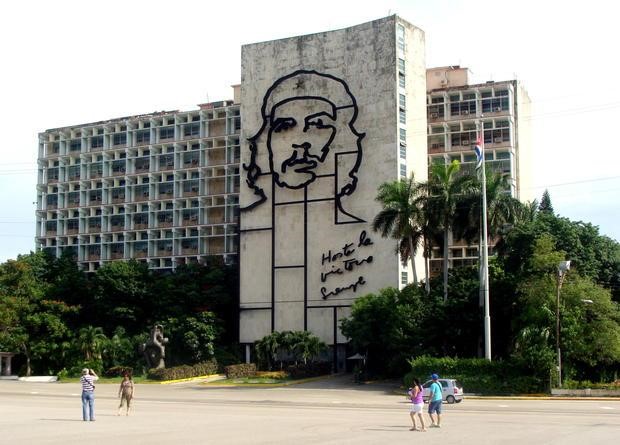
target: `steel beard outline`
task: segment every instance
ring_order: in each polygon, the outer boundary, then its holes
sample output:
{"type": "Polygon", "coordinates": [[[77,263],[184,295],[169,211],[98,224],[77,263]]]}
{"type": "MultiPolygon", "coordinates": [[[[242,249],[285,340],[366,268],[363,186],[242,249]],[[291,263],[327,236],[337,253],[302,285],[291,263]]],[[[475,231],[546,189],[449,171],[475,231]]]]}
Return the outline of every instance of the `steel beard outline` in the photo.
{"type": "MultiPolygon", "coordinates": [[[[322,255],[321,261],[321,265],[330,264],[331,270],[325,272],[321,272],[321,282],[325,283],[330,276],[337,275],[343,275],[366,263],[370,264],[374,261],[372,255],[360,258],[350,257],[358,250],[374,244],[364,229],[360,234],[356,248],[354,243],[347,243],[340,249],[334,252],[331,249],[322,255]]],[[[358,287],[366,284],[364,276],[359,276],[355,282],[343,287],[337,287],[330,291],[325,287],[321,287],[320,292],[324,300],[331,296],[335,296],[347,290],[357,291],[358,287]]]]}

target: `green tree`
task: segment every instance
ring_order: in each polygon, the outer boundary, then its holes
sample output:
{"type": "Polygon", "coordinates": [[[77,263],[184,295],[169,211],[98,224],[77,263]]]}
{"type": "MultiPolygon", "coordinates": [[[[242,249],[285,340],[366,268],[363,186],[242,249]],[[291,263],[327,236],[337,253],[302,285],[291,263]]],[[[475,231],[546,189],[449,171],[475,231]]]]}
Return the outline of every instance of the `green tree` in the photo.
{"type": "Polygon", "coordinates": [[[539,211],[542,213],[554,214],[554,211],[551,200],[548,190],[544,190],[539,207],[539,211]]]}
{"type": "Polygon", "coordinates": [[[459,174],[461,164],[455,160],[448,165],[436,164],[432,166],[428,182],[421,186],[427,195],[426,203],[430,226],[438,228],[443,234],[443,299],[448,300],[448,269],[449,251],[448,244],[450,231],[463,222],[456,219],[460,214],[458,210],[468,198],[476,192],[476,181],[473,176],[466,174],[459,174]]]}
{"type": "MultiPolygon", "coordinates": [[[[390,237],[399,241],[399,245],[404,244],[400,249],[403,266],[411,259],[413,278],[413,283],[417,285],[418,279],[415,261],[415,255],[424,235],[423,228],[424,224],[423,219],[424,214],[420,204],[419,188],[416,184],[413,174],[407,179],[381,184],[376,199],[384,207],[375,217],[372,225],[373,231],[380,232],[383,237],[390,237]]],[[[426,281],[428,281],[428,271],[426,267],[426,281]]]]}
{"type": "Polygon", "coordinates": [[[127,262],[117,261],[104,264],[96,273],[93,278],[94,292],[94,300],[88,304],[85,310],[87,319],[93,324],[102,326],[105,331],[110,332],[120,323],[129,333],[133,334],[141,332],[145,326],[154,323],[152,306],[154,299],[160,298],[157,287],[152,286],[155,281],[146,264],[131,260],[127,262]]]}
{"type": "Polygon", "coordinates": [[[84,354],[84,358],[86,361],[101,360],[101,353],[106,343],[107,339],[101,327],[86,326],[79,330],[77,339],[77,345],[80,351],[84,354]]]}
{"type": "Polygon", "coordinates": [[[214,356],[215,344],[221,332],[221,328],[220,323],[214,313],[205,311],[189,316],[177,318],[168,318],[163,324],[165,328],[166,336],[169,338],[170,342],[167,348],[166,361],[174,364],[189,363],[196,363],[208,360],[214,356]]]}
{"type": "Polygon", "coordinates": [[[409,286],[402,291],[392,288],[383,289],[376,294],[369,294],[356,299],[352,307],[350,316],[342,320],[340,325],[342,333],[349,338],[354,349],[366,356],[369,371],[376,374],[384,375],[389,374],[393,375],[406,369],[406,359],[422,350],[422,341],[425,336],[425,317],[426,307],[422,302],[420,288],[409,286]]]}

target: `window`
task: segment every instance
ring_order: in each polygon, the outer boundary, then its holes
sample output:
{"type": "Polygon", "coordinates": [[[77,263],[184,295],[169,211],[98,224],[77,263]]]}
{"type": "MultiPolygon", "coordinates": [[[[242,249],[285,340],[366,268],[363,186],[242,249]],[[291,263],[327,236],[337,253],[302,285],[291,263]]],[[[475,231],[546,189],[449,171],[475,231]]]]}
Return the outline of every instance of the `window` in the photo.
{"type": "Polygon", "coordinates": [[[113,135],[113,145],[125,145],[127,140],[127,138],[126,133],[118,133],[113,135]]]}
{"type": "Polygon", "coordinates": [[[171,127],[162,127],[160,130],[160,139],[169,139],[174,138],[174,127],[170,126],[171,127]]]}
{"type": "Polygon", "coordinates": [[[141,130],[137,131],[136,136],[136,143],[141,144],[146,144],[150,142],[150,130],[146,129],[148,130],[141,130]]]}
{"type": "Polygon", "coordinates": [[[102,148],[103,146],[103,136],[96,136],[91,139],[91,148],[102,148]]]}
{"type": "Polygon", "coordinates": [[[405,74],[405,60],[400,58],[398,60],[398,68],[399,72],[405,74]]]}
{"type": "Polygon", "coordinates": [[[399,73],[398,76],[399,87],[405,88],[405,76],[403,73],[399,73]]]}
{"type": "Polygon", "coordinates": [[[406,164],[401,163],[400,166],[400,175],[402,178],[406,178],[407,176],[407,168],[406,164]]]}
{"type": "Polygon", "coordinates": [[[400,158],[404,160],[406,159],[406,147],[402,146],[400,146],[400,158]]]}
{"type": "Polygon", "coordinates": [[[200,124],[196,123],[192,123],[184,126],[184,132],[183,130],[184,137],[197,136],[199,135],[200,131],[200,124]]]}
{"type": "Polygon", "coordinates": [[[400,25],[397,25],[397,33],[396,31],[397,37],[397,46],[399,50],[404,51],[405,49],[405,30],[404,26],[400,25]]]}
{"type": "Polygon", "coordinates": [[[399,122],[402,124],[406,124],[406,113],[404,110],[400,109],[399,112],[399,122]]]}
{"type": "Polygon", "coordinates": [[[70,143],[70,151],[80,151],[81,149],[81,141],[79,140],[71,140],[70,143]]]}
{"type": "Polygon", "coordinates": [[[401,142],[406,142],[406,130],[407,129],[401,128],[399,130],[399,138],[401,142]]]}
{"type": "Polygon", "coordinates": [[[407,109],[406,108],[406,96],[403,94],[399,94],[399,108],[403,110],[407,109]]]}
{"type": "Polygon", "coordinates": [[[402,271],[401,274],[401,285],[407,285],[408,283],[408,272],[406,271],[402,271]]]}

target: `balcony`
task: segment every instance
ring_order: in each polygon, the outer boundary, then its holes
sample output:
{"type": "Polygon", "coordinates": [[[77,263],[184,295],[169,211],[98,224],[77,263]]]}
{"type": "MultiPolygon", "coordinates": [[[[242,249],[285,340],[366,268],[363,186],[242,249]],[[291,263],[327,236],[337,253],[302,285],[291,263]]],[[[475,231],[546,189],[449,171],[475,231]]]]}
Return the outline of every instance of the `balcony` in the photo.
{"type": "Polygon", "coordinates": [[[134,253],[134,258],[146,258],[147,256],[147,252],[145,251],[138,251],[134,253]]]}
{"type": "Polygon", "coordinates": [[[134,229],[136,230],[147,229],[148,227],[148,223],[137,223],[134,225],[134,229]]]}
{"type": "Polygon", "coordinates": [[[124,253],[122,252],[112,252],[111,257],[111,259],[115,260],[118,259],[123,259],[124,257],[124,253]]]}
{"type": "Polygon", "coordinates": [[[125,195],[120,195],[116,196],[112,196],[112,203],[123,203],[125,200],[125,195]]]}
{"type": "Polygon", "coordinates": [[[124,225],[112,225],[111,227],[111,231],[114,232],[120,231],[124,230],[124,225]]]}
{"type": "Polygon", "coordinates": [[[75,228],[71,228],[73,229],[67,229],[67,235],[72,235],[77,234],[79,233],[79,229],[75,228]]]}
{"type": "Polygon", "coordinates": [[[87,261],[96,261],[100,260],[100,254],[88,254],[87,257],[87,261]]]}
{"type": "Polygon", "coordinates": [[[197,247],[190,247],[188,248],[183,248],[182,250],[182,254],[185,255],[191,255],[198,254],[199,252],[197,247]]]}

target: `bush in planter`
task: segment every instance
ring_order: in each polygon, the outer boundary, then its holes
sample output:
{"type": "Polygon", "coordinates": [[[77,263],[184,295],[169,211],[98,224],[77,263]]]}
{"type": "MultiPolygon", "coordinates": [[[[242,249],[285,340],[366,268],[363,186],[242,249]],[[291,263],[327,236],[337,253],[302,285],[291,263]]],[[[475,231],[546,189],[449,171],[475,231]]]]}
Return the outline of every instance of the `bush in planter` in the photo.
{"type": "Polygon", "coordinates": [[[255,375],[257,369],[255,363],[251,363],[247,364],[238,364],[226,366],[224,369],[225,374],[228,379],[233,379],[237,378],[250,377],[255,375]]]}
{"type": "Polygon", "coordinates": [[[104,374],[105,377],[121,377],[127,374],[131,376],[133,375],[133,368],[128,366],[113,366],[105,371],[104,374]]]}
{"type": "Polygon", "coordinates": [[[214,360],[210,360],[210,361],[199,363],[193,366],[185,365],[175,367],[159,369],[150,369],[147,374],[148,379],[163,381],[183,379],[207,375],[214,374],[218,372],[218,363],[214,360]]]}
{"type": "Polygon", "coordinates": [[[332,366],[331,362],[310,362],[306,363],[301,363],[288,365],[285,369],[291,378],[296,379],[314,377],[318,376],[327,375],[331,373],[332,366]]]}

